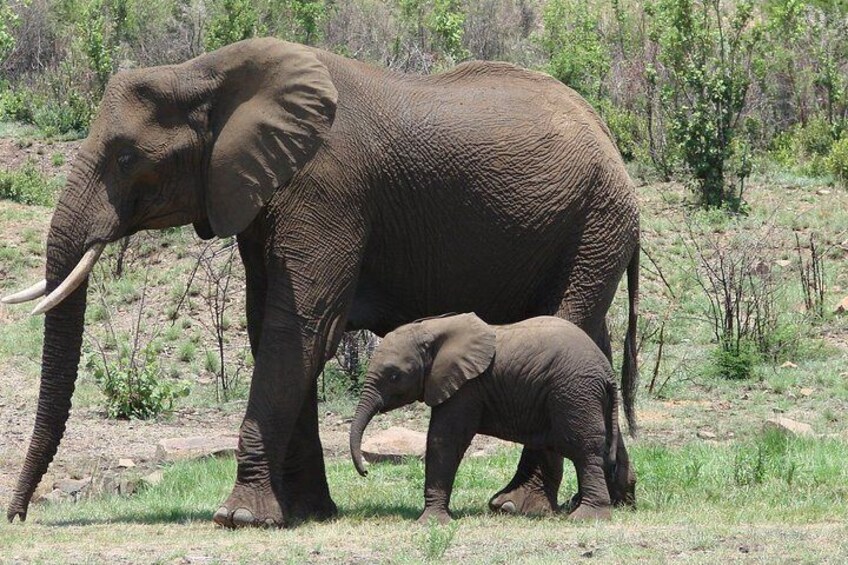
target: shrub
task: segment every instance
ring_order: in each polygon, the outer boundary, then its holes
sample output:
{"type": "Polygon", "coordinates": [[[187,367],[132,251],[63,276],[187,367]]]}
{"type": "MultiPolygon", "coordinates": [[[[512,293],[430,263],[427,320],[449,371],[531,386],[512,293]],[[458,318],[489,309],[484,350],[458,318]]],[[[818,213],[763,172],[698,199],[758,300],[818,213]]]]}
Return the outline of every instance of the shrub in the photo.
{"type": "Polygon", "coordinates": [[[737,2],[732,13],[718,0],[658,0],[645,6],[651,24],[650,35],[658,47],[658,62],[662,68],[647,69],[656,85],[667,117],[668,130],[693,178],[693,187],[703,207],[727,207],[737,212],[742,205],[742,188],[749,169],[746,165],[734,171],[729,164],[736,150],[747,146],[734,141],[741,132],[742,116],[761,37],[750,0],[737,2]]]}
{"type": "Polygon", "coordinates": [[[55,179],[49,179],[39,171],[35,163],[29,160],[17,171],[0,170],[0,197],[24,204],[30,205],[53,206],[55,195],[63,181],[55,179]]]}
{"type": "Polygon", "coordinates": [[[842,135],[839,141],[835,142],[832,146],[829,154],[827,158],[827,166],[829,171],[837,182],[841,183],[843,186],[848,187],[848,131],[842,135]]]}
{"type": "Polygon", "coordinates": [[[125,341],[119,347],[117,358],[109,359],[104,355],[89,362],[89,366],[101,390],[105,396],[108,417],[119,419],[150,419],[172,408],[174,400],[187,395],[189,390],[187,385],[172,384],[166,380],[166,373],[160,362],[158,349],[152,341],[135,353],[125,341]]]}
{"type": "Polygon", "coordinates": [[[587,3],[574,0],[553,0],[546,5],[542,15],[544,30],[540,39],[542,47],[548,52],[550,58],[549,71],[551,75],[596,103],[601,99],[604,78],[609,71],[611,63],[610,55],[599,31],[600,25],[600,15],[596,8],[587,3]]]}
{"type": "Polygon", "coordinates": [[[724,340],[712,352],[712,363],[710,370],[715,376],[731,380],[744,380],[750,378],[754,367],[761,358],[754,343],[747,339],[737,341],[731,340],[724,340]]]}
{"type": "Polygon", "coordinates": [[[210,21],[204,42],[207,50],[213,50],[232,43],[252,37],[259,31],[259,19],[258,14],[251,0],[220,0],[213,3],[215,14],[210,21]]]}

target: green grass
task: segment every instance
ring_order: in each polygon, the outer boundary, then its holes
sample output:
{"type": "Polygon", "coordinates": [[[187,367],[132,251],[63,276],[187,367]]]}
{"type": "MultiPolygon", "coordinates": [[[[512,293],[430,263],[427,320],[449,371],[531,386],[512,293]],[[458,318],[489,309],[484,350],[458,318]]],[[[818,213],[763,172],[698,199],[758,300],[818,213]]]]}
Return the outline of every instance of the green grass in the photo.
{"type": "MultiPolygon", "coordinates": [[[[694,442],[672,448],[653,442],[634,445],[630,453],[639,472],[638,510],[615,510],[611,524],[572,524],[561,516],[530,518],[496,516],[486,510],[487,498],[508,480],[520,453],[518,447],[502,449],[489,456],[465,458],[457,478],[452,507],[457,520],[449,526],[419,526],[413,522],[422,509],[423,463],[414,459],[400,465],[372,464],[368,478],[359,477],[346,457],[328,462],[328,478],[341,518],[324,524],[306,524],[289,531],[222,531],[210,525],[211,514],[228,493],[235,475],[235,461],[230,458],[178,463],[165,468],[163,483],[128,498],[115,495],[72,503],[40,504],[30,510],[30,524],[21,528],[0,528],[0,536],[11,555],[26,549],[28,528],[50,528],[54,540],[68,530],[83,528],[92,535],[105,535],[101,529],[113,530],[123,548],[144,542],[143,535],[119,532],[142,532],[179,533],[183,527],[199,533],[195,543],[206,553],[225,559],[255,559],[237,540],[247,545],[258,540],[285,548],[286,556],[322,555],[328,559],[416,562],[440,558],[489,562],[520,553],[522,559],[544,561],[556,555],[577,557],[588,552],[624,559],[664,559],[671,544],[679,552],[699,552],[702,557],[738,554],[740,545],[755,545],[759,535],[788,537],[785,556],[815,558],[824,547],[797,537],[824,527],[843,529],[848,516],[848,444],[842,439],[792,439],[776,433],[764,433],[745,439],[721,443],[694,442]],[[739,543],[729,548],[726,543],[727,532],[734,532],[739,543]],[[494,536],[484,543],[474,542],[486,531],[494,536]]],[[[831,555],[846,551],[845,537],[835,537],[825,542],[831,555]]],[[[560,499],[574,491],[574,475],[568,467],[560,499]]],[[[167,559],[170,554],[159,547],[158,558],[167,559]]]]}
{"type": "MultiPolygon", "coordinates": [[[[616,522],[635,524],[767,524],[772,523],[799,524],[848,520],[848,444],[842,439],[829,438],[815,439],[790,438],[777,432],[764,432],[747,439],[718,443],[694,442],[671,448],[654,442],[634,445],[630,453],[638,473],[638,510],[615,510],[616,522]]],[[[35,520],[44,524],[119,522],[153,523],[209,520],[216,502],[226,498],[235,475],[235,461],[229,458],[180,463],[166,468],[163,483],[132,497],[109,496],[75,503],[38,505],[32,513],[35,520]]],[[[328,462],[328,480],[343,517],[355,523],[378,518],[415,520],[423,507],[424,464],[414,458],[400,465],[371,464],[368,477],[360,478],[347,458],[328,462]]],[[[462,463],[454,491],[452,509],[457,518],[488,517],[487,499],[509,479],[521,451],[518,446],[481,457],[467,457],[462,463]]],[[[573,493],[577,485],[573,470],[567,465],[560,500],[573,493]]]]}

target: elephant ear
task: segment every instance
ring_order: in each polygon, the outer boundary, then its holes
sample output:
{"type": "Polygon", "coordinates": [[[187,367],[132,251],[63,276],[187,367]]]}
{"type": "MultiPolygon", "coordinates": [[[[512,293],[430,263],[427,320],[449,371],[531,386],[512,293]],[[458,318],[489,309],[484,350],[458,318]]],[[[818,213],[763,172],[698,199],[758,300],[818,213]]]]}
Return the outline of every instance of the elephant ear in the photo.
{"type": "Polygon", "coordinates": [[[491,327],[474,314],[463,314],[447,318],[435,319],[421,323],[432,337],[433,349],[433,360],[431,370],[424,383],[424,399],[427,405],[436,406],[449,398],[466,382],[481,375],[492,363],[495,353],[495,333],[491,327]]]}
{"type": "Polygon", "coordinates": [[[327,69],[313,51],[301,46],[269,38],[238,42],[209,54],[203,64],[208,75],[222,78],[210,111],[210,126],[213,142],[207,173],[205,199],[209,222],[214,233],[220,237],[234,235],[245,229],[278,188],[286,184],[318,151],[330,129],[335,116],[338,94],[327,69]]]}

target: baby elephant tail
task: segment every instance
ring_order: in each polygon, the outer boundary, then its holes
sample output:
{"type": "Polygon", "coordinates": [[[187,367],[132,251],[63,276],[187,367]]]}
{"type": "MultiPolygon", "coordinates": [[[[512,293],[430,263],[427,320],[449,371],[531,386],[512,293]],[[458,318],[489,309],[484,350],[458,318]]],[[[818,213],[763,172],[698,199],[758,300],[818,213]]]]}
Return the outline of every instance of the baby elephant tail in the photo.
{"type": "Polygon", "coordinates": [[[617,387],[614,380],[611,378],[606,381],[606,392],[607,398],[605,404],[606,408],[605,421],[608,448],[607,465],[607,472],[610,476],[614,476],[617,464],[617,457],[618,447],[620,440],[620,431],[618,419],[618,394],[617,387]]]}
{"type": "Polygon", "coordinates": [[[614,506],[625,505],[635,507],[635,487],[636,479],[630,464],[629,457],[621,435],[618,417],[618,390],[614,379],[611,374],[606,383],[607,400],[605,404],[607,410],[605,416],[608,446],[608,452],[605,468],[605,473],[611,501],[614,506]]]}

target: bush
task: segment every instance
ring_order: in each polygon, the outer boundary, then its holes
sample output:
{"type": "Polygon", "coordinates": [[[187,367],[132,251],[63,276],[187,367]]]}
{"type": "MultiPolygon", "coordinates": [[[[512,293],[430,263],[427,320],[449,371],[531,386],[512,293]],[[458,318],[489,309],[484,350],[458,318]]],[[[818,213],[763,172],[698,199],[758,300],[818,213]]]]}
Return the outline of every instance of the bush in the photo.
{"type": "Polygon", "coordinates": [[[649,82],[656,85],[667,120],[669,133],[693,178],[693,187],[703,207],[726,207],[738,212],[743,204],[742,190],[745,178],[750,171],[746,159],[734,154],[748,145],[735,139],[742,134],[742,117],[757,58],[761,36],[750,1],[736,2],[732,12],[718,0],[658,0],[645,6],[651,27],[650,35],[658,47],[657,61],[661,68],[648,68],[649,82]],[[732,163],[734,156],[743,168],[733,170],[732,163]]]}
{"type": "Polygon", "coordinates": [[[827,161],[827,167],[829,171],[833,176],[835,180],[844,186],[848,188],[848,133],[843,133],[841,139],[832,145],[827,161]]]}
{"type": "Polygon", "coordinates": [[[56,179],[49,179],[39,171],[34,161],[27,161],[22,168],[16,171],[0,170],[0,197],[24,204],[30,205],[53,206],[55,199],[55,195],[63,181],[56,179]]]}
{"type": "Polygon", "coordinates": [[[725,340],[716,348],[712,352],[710,372],[715,376],[731,380],[744,380],[750,378],[754,367],[760,359],[756,344],[746,339],[736,342],[729,340],[725,340]]]}
{"type": "Polygon", "coordinates": [[[121,344],[116,359],[109,359],[104,355],[89,362],[89,366],[101,390],[105,396],[108,417],[119,419],[149,419],[171,409],[175,399],[187,396],[189,389],[187,385],[179,385],[167,382],[165,372],[159,361],[158,348],[151,342],[134,354],[128,344],[121,344]]]}
{"type": "Polygon", "coordinates": [[[601,99],[604,78],[611,68],[610,55],[600,33],[600,15],[595,7],[583,2],[572,0],[553,0],[546,5],[543,12],[544,31],[540,39],[542,47],[547,51],[550,58],[549,73],[555,78],[574,89],[595,104],[601,99]]]}

